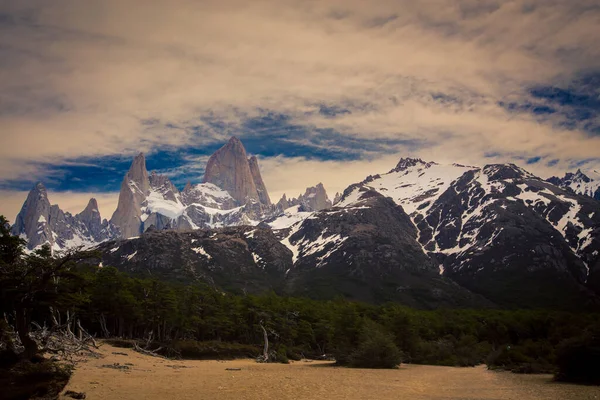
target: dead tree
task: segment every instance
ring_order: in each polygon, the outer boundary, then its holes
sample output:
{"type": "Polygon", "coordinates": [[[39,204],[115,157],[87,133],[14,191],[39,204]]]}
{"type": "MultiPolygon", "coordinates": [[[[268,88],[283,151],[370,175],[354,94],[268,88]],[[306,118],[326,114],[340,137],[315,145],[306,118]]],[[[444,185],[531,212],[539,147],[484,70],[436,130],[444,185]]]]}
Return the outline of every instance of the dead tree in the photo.
{"type": "Polygon", "coordinates": [[[263,350],[263,354],[257,358],[257,362],[261,362],[264,363],[269,362],[269,347],[268,334],[266,329],[263,324],[263,323],[262,319],[259,324],[263,332],[264,345],[263,350]]]}

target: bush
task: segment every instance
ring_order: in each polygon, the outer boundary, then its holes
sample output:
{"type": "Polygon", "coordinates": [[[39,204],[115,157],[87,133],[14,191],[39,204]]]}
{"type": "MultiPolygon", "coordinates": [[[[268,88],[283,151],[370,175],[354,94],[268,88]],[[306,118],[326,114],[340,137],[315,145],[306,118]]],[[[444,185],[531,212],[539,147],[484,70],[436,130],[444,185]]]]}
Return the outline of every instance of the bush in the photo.
{"type": "Polygon", "coordinates": [[[72,373],[72,367],[60,364],[56,362],[40,358],[32,361],[23,360],[6,369],[0,369],[0,396],[3,399],[13,399],[46,398],[50,399],[57,398],[59,394],[67,383],[72,373]]]}
{"type": "Polygon", "coordinates": [[[280,346],[277,351],[276,353],[275,360],[272,361],[274,361],[285,364],[289,364],[288,352],[285,346],[280,346]]]}
{"type": "Polygon", "coordinates": [[[557,359],[558,373],[555,375],[557,380],[570,382],[600,385],[600,348],[600,338],[594,337],[590,335],[565,341],[560,346],[557,352],[557,359]]]}
{"type": "Polygon", "coordinates": [[[498,369],[507,370],[516,373],[554,373],[556,369],[552,362],[548,360],[553,359],[552,349],[547,347],[545,343],[535,343],[531,341],[526,341],[522,344],[518,345],[506,345],[489,354],[486,359],[486,363],[489,369],[498,369]]]}
{"type": "Polygon", "coordinates": [[[202,342],[187,340],[182,341],[177,341],[173,342],[171,347],[185,359],[225,359],[248,358],[255,358],[260,352],[260,347],[256,346],[236,343],[229,343],[216,341],[202,342]]]}
{"type": "Polygon", "coordinates": [[[356,350],[352,352],[349,358],[349,365],[353,367],[362,368],[396,368],[401,362],[401,353],[395,344],[393,336],[387,332],[379,325],[371,321],[366,321],[361,333],[360,342],[356,350]]]}
{"type": "Polygon", "coordinates": [[[111,339],[104,339],[104,342],[109,345],[116,347],[123,348],[134,348],[135,346],[136,341],[132,339],[131,339],[109,338],[111,339]]]}

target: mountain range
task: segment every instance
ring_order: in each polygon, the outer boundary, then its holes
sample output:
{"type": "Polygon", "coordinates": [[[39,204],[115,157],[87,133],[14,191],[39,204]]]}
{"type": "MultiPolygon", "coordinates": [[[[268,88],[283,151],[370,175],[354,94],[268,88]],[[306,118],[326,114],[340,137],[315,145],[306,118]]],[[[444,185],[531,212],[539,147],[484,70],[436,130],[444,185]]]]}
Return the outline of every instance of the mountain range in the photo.
{"type": "Polygon", "coordinates": [[[101,265],[113,265],[126,271],[179,281],[202,280],[220,289],[254,293],[266,290],[318,298],[344,297],[373,302],[396,301],[419,308],[454,307],[524,307],[597,308],[600,303],[600,202],[597,198],[600,179],[579,172],[544,181],[514,164],[494,164],[478,167],[457,164],[445,165],[405,157],[386,174],[368,176],[364,181],[351,185],[331,202],[321,183],[295,198],[282,197],[276,204],[271,201],[255,156],[248,157],[240,140],[233,138],[209,158],[202,184],[188,184],[180,192],[166,176],[147,172],[143,153],[137,156],[123,180],[117,209],[110,220],[101,220],[94,198],[83,212],[74,216],[49,203],[45,188],[38,183],[29,194],[12,230],[27,239],[30,250],[47,242],[56,250],[78,245],[94,246],[101,251],[101,265]]]}

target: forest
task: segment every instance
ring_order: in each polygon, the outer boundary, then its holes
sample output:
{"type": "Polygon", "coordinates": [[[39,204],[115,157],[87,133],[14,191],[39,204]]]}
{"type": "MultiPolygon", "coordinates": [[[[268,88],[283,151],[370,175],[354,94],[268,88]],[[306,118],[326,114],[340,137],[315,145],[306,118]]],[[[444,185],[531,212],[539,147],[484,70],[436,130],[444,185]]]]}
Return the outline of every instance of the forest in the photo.
{"type": "Polygon", "coordinates": [[[397,304],[374,305],[349,301],[342,298],[326,301],[278,296],[274,293],[250,295],[223,292],[202,283],[173,283],[146,277],[131,276],[110,266],[93,265],[90,261],[98,256],[94,252],[74,251],[53,254],[47,246],[26,254],[23,240],[10,234],[6,220],[0,220],[0,307],[3,317],[0,323],[0,367],[10,369],[23,360],[32,361],[46,350],[31,337],[34,330],[67,325],[70,332],[111,340],[114,345],[131,346],[141,342],[146,343],[147,349],[169,357],[212,359],[257,357],[264,353],[265,338],[269,342],[268,361],[286,362],[303,358],[330,359],[349,367],[392,368],[401,363],[412,363],[466,367],[485,363],[489,367],[524,373],[548,372],[556,374],[557,379],[600,384],[598,364],[600,360],[600,313],[542,310],[456,309],[416,310],[397,304]]]}

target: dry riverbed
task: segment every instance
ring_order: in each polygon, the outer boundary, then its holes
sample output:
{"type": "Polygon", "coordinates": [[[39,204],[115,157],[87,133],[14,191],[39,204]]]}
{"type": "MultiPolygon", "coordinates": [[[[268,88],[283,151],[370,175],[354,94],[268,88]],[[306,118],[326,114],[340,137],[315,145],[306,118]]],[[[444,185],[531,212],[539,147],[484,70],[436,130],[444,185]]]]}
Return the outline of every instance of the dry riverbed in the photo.
{"type": "Polygon", "coordinates": [[[370,370],[332,367],[329,362],[293,362],[289,365],[277,364],[258,364],[251,360],[220,361],[168,360],[143,355],[129,349],[116,348],[105,344],[101,348],[102,358],[90,359],[78,365],[65,391],[85,392],[88,399],[191,399],[361,399],[479,399],[551,400],[556,399],[600,399],[600,388],[596,387],[554,383],[549,375],[519,375],[503,372],[488,371],[484,366],[473,368],[459,368],[407,365],[395,370],[370,370]]]}

